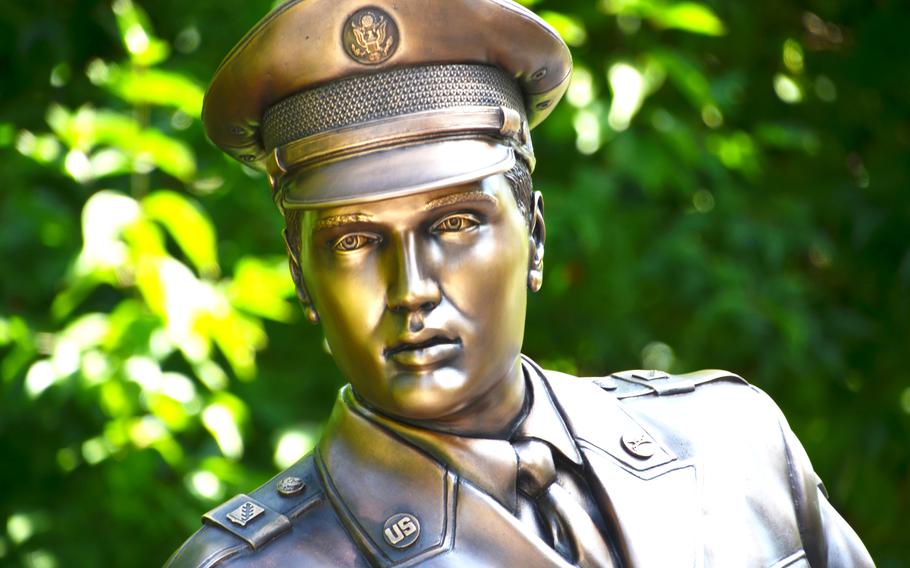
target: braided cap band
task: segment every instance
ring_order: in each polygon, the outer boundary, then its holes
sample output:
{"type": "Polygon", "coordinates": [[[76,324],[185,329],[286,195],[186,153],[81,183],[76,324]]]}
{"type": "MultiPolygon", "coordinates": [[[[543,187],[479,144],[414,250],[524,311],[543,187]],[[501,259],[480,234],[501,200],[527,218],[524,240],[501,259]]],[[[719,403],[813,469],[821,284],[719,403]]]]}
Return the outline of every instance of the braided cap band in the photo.
{"type": "Polygon", "coordinates": [[[517,111],[526,123],[524,100],[517,82],[503,70],[489,65],[465,64],[447,64],[397,68],[383,72],[353,76],[292,95],[269,108],[263,117],[262,132],[264,147],[269,151],[294,141],[325,132],[378,120],[422,112],[464,107],[503,107],[517,111]]]}

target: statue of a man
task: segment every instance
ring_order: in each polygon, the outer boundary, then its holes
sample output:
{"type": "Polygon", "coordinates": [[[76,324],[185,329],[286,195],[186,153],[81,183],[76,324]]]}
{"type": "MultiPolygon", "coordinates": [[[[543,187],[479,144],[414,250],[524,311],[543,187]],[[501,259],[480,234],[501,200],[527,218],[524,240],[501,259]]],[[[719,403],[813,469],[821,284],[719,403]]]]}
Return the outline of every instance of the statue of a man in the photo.
{"type": "Polygon", "coordinates": [[[350,384],[342,389],[323,438],[314,452],[250,494],[239,495],[204,516],[204,526],[171,557],[170,566],[496,566],[513,567],[872,566],[871,560],[857,536],[830,505],[807,457],[774,403],[733,373],[709,370],[675,377],[659,371],[631,371],[593,379],[546,371],[521,354],[527,295],[542,286],[545,233],[543,199],[530,185],[535,159],[529,131],[547,117],[569,85],[571,55],[559,35],[530,11],[509,0],[292,0],[273,11],[238,44],[218,70],[206,97],[203,121],[212,140],[232,156],[269,174],[275,200],[287,221],[286,239],[292,274],[308,320],[321,325],[333,356],[350,384]]]}

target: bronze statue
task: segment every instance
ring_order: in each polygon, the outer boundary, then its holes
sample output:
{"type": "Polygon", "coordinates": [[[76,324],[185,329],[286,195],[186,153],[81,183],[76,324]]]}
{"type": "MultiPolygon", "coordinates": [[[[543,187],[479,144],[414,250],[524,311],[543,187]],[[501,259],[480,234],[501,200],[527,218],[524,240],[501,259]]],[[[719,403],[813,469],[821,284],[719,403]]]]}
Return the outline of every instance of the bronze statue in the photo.
{"type": "Polygon", "coordinates": [[[351,384],[343,388],[318,449],[250,495],[239,495],[205,515],[204,526],[171,557],[169,566],[500,566],[511,567],[872,566],[860,540],[830,505],[806,455],[773,402],[733,373],[709,370],[675,377],[658,371],[630,371],[599,378],[578,378],[542,369],[521,354],[527,292],[541,289],[546,234],[542,196],[530,186],[535,159],[529,131],[547,117],[567,87],[571,69],[570,52],[555,31],[530,11],[508,0],[292,0],[273,11],[240,42],[219,68],[207,95],[203,118],[211,139],[232,156],[269,174],[276,203],[285,216],[290,269],[308,320],[321,325],[334,357],[351,384]]]}

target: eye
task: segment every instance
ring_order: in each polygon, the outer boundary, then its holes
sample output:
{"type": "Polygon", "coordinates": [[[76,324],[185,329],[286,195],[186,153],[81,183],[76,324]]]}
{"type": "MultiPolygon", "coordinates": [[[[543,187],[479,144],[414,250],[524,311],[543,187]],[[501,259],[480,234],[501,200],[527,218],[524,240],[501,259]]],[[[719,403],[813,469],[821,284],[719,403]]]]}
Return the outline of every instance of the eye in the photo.
{"type": "Polygon", "coordinates": [[[332,247],[335,251],[342,252],[352,252],[378,242],[379,238],[373,234],[365,233],[351,233],[343,236],[337,239],[332,243],[332,247]]]}
{"type": "Polygon", "coordinates": [[[437,222],[432,228],[432,232],[443,233],[453,233],[466,232],[474,229],[480,225],[480,221],[472,215],[461,213],[448,216],[437,222]]]}

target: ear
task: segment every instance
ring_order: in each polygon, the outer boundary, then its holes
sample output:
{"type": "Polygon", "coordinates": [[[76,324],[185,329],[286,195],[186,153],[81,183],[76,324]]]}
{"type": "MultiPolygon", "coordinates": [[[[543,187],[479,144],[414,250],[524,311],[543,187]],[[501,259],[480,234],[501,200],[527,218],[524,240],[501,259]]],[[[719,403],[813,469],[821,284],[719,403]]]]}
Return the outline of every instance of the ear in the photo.
{"type": "Polygon", "coordinates": [[[544,216],[544,203],[543,196],[539,191],[535,191],[531,197],[532,207],[529,230],[529,245],[530,249],[528,279],[528,287],[533,292],[539,291],[542,286],[543,278],[543,262],[545,249],[546,231],[544,216]]]}
{"type": "Polygon", "coordinates": [[[293,282],[294,282],[297,296],[305,315],[310,322],[314,324],[318,323],[319,317],[310,299],[304,282],[300,265],[299,252],[292,247],[288,238],[287,229],[283,229],[282,234],[288,257],[289,267],[293,282]]]}

